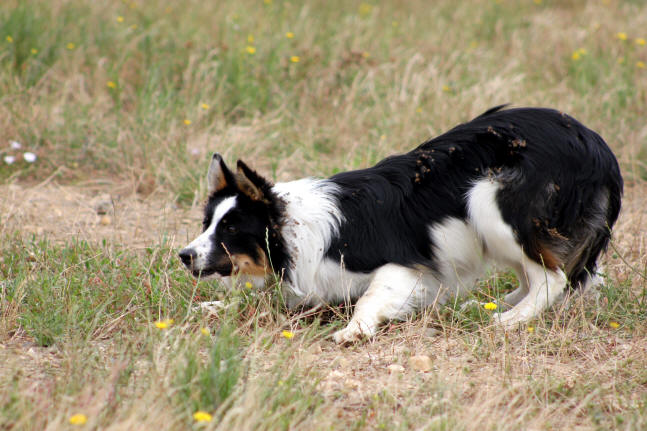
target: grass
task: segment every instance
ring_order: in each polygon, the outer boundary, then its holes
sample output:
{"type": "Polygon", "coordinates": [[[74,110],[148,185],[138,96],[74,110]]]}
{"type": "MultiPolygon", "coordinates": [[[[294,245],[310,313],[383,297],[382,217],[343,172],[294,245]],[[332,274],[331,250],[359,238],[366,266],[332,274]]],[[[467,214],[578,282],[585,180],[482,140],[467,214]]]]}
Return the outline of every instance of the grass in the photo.
{"type": "MultiPolygon", "coordinates": [[[[120,2],[8,0],[0,8],[0,254],[0,429],[70,429],[69,417],[78,412],[87,415],[86,429],[418,429],[441,430],[504,429],[644,429],[647,425],[647,302],[644,197],[647,168],[647,47],[639,42],[647,36],[647,7],[640,1],[533,0],[404,2],[280,1],[200,2],[126,1],[120,2]],[[347,319],[349,309],[331,309],[312,314],[288,314],[273,286],[258,292],[241,286],[230,293],[214,283],[193,280],[181,268],[174,251],[199,228],[198,203],[205,197],[204,175],[211,152],[220,151],[229,162],[241,157],[264,174],[277,181],[368,166],[390,154],[403,151],[493,106],[504,103],[551,106],[569,113],[602,134],[618,156],[628,188],[612,251],[604,259],[608,276],[597,297],[577,297],[507,335],[489,323],[493,312],[477,306],[462,308],[463,299],[438,310],[422,312],[410,321],[389,323],[376,340],[342,350],[327,337],[347,319]],[[89,204],[102,191],[111,195],[112,209],[104,226],[89,204]],[[211,314],[191,309],[197,302],[223,299],[225,307],[211,314]],[[418,372],[408,362],[414,355],[430,355],[434,368],[418,372]],[[214,415],[210,422],[196,423],[192,415],[200,409],[214,415]],[[39,156],[33,164],[22,159],[25,150],[39,156]],[[169,319],[174,322],[161,330],[154,323],[169,319]],[[393,364],[403,366],[405,371],[388,371],[393,364]],[[15,155],[12,165],[2,158],[15,155]]],[[[514,277],[506,273],[489,276],[473,299],[493,301],[515,287],[514,277]]]]}

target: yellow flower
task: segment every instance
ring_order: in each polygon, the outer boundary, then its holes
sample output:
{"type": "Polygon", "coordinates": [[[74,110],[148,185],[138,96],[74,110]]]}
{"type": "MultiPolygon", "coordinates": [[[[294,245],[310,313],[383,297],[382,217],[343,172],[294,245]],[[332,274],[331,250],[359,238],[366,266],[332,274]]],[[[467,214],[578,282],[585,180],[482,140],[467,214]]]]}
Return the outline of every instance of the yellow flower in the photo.
{"type": "Polygon", "coordinates": [[[135,24],[134,24],[129,27],[133,30],[137,29],[137,25],[135,24]]]}
{"type": "Polygon", "coordinates": [[[483,307],[487,310],[496,310],[498,305],[492,302],[489,302],[483,305],[483,307]]]}
{"type": "Polygon", "coordinates": [[[171,326],[174,322],[174,320],[172,319],[168,319],[164,320],[155,322],[155,326],[159,329],[166,329],[171,326]]]}
{"type": "Polygon", "coordinates": [[[529,333],[533,333],[535,329],[533,326],[528,326],[527,328],[527,332],[529,333]]]}
{"type": "Polygon", "coordinates": [[[12,36],[8,35],[6,37],[6,41],[9,43],[13,43],[13,40],[12,36]]]}
{"type": "Polygon", "coordinates": [[[392,26],[393,28],[397,28],[399,24],[398,21],[394,21],[396,20],[392,21],[392,26]]]}
{"type": "Polygon", "coordinates": [[[116,22],[123,23],[124,21],[124,17],[122,16],[118,16],[116,20],[118,21],[116,22]]]}
{"type": "Polygon", "coordinates": [[[451,91],[451,87],[447,85],[443,85],[442,87],[442,91],[445,92],[449,92],[451,91]]]}
{"type": "Polygon", "coordinates": [[[417,113],[422,113],[423,110],[422,107],[418,107],[416,110],[417,113]]]}
{"type": "Polygon", "coordinates": [[[286,32],[285,37],[289,39],[290,39],[294,38],[294,33],[292,32],[286,32]]]}
{"type": "Polygon", "coordinates": [[[30,50],[31,54],[36,55],[38,52],[39,51],[35,48],[31,48],[30,50]]]}
{"type": "Polygon", "coordinates": [[[621,57],[617,59],[617,63],[620,64],[624,64],[625,62],[625,58],[623,57],[621,57]]]}
{"type": "Polygon", "coordinates": [[[626,33],[624,32],[619,32],[615,34],[615,37],[620,40],[625,41],[626,41],[628,37],[626,33]]]}
{"type": "Polygon", "coordinates": [[[580,53],[577,51],[576,51],[572,53],[571,58],[572,60],[576,61],[580,59],[581,57],[580,53]]]}
{"type": "Polygon", "coordinates": [[[300,57],[298,56],[291,56],[290,59],[291,62],[294,63],[298,63],[300,61],[300,57]]]}
{"type": "Polygon", "coordinates": [[[359,13],[360,15],[365,16],[371,13],[373,7],[371,4],[365,3],[361,3],[359,7],[359,13]]]}
{"type": "Polygon", "coordinates": [[[246,288],[251,289],[253,286],[251,282],[247,281],[246,283],[245,281],[245,286],[246,288]]]}
{"type": "Polygon", "coordinates": [[[264,0],[264,2],[267,6],[268,5],[272,4],[272,0],[264,0]]]}
{"type": "Polygon", "coordinates": [[[247,41],[249,44],[253,44],[254,42],[254,36],[250,34],[247,37],[247,41]]]}
{"type": "Polygon", "coordinates": [[[75,45],[74,43],[70,42],[66,44],[66,48],[69,50],[74,50],[76,46],[75,45]]]}
{"type": "Polygon", "coordinates": [[[110,88],[113,89],[115,89],[117,87],[116,83],[112,81],[108,81],[106,85],[110,88]]]}
{"type": "Polygon", "coordinates": [[[251,46],[247,46],[246,48],[246,52],[251,55],[255,54],[256,50],[255,47],[251,46]]]}
{"type": "Polygon", "coordinates": [[[204,103],[203,104],[202,102],[201,107],[203,110],[207,110],[211,107],[208,104],[204,103]]]}
{"type": "Polygon", "coordinates": [[[542,2],[542,0],[533,0],[534,3],[538,5],[540,5],[542,2]]]}
{"type": "Polygon", "coordinates": [[[210,422],[212,419],[212,415],[206,412],[202,411],[198,411],[193,414],[194,421],[199,422],[210,422]]]}
{"type": "Polygon", "coordinates": [[[294,333],[290,331],[286,330],[283,330],[281,334],[284,338],[289,339],[293,338],[294,337],[294,333]]]}
{"type": "Polygon", "coordinates": [[[641,61],[637,61],[636,63],[636,67],[643,69],[647,66],[646,65],[645,62],[641,61]]]}
{"type": "Polygon", "coordinates": [[[616,329],[620,327],[620,324],[619,323],[614,321],[610,321],[609,324],[610,327],[614,329],[616,329]]]}
{"type": "Polygon", "coordinates": [[[204,328],[200,328],[202,329],[200,330],[203,335],[210,335],[210,332],[208,328],[206,327],[202,327],[204,328]]]}
{"type": "Polygon", "coordinates": [[[87,419],[88,419],[86,415],[81,413],[82,414],[76,414],[72,415],[69,419],[69,423],[75,425],[83,425],[87,423],[87,419]]]}
{"type": "Polygon", "coordinates": [[[643,38],[636,38],[634,41],[636,45],[643,46],[645,46],[647,43],[647,41],[643,38]]]}
{"type": "Polygon", "coordinates": [[[183,123],[188,126],[189,125],[193,124],[191,123],[193,122],[189,119],[184,119],[183,123]]]}

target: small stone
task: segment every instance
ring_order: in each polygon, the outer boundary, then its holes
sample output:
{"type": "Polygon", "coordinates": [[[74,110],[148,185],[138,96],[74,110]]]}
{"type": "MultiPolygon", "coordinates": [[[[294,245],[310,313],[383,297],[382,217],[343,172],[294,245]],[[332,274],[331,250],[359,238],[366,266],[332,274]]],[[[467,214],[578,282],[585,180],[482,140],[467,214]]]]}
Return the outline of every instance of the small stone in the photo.
{"type": "Polygon", "coordinates": [[[413,369],[419,371],[426,372],[431,370],[433,365],[430,357],[426,355],[418,355],[410,357],[410,364],[413,369]]]}
{"type": "Polygon", "coordinates": [[[405,370],[403,366],[399,364],[392,364],[387,367],[390,375],[391,374],[401,373],[405,370]]]}
{"type": "Polygon", "coordinates": [[[111,217],[107,215],[103,215],[100,219],[100,224],[106,226],[111,224],[112,223],[112,219],[111,217]]]}

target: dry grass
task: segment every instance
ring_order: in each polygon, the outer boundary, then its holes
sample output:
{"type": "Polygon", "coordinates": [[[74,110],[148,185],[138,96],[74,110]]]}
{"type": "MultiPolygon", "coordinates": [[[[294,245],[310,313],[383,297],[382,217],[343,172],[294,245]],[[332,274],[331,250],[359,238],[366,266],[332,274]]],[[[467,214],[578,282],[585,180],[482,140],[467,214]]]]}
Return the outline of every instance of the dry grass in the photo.
{"type": "MultiPolygon", "coordinates": [[[[249,1],[220,3],[116,2],[11,0],[0,5],[0,153],[18,155],[18,162],[0,167],[0,429],[69,429],[68,418],[77,411],[88,415],[87,429],[412,429],[448,430],[643,429],[647,426],[646,224],[647,94],[647,48],[634,40],[647,37],[647,8],[641,1],[424,1],[378,3],[249,1]],[[578,297],[545,313],[527,328],[505,334],[489,324],[489,316],[480,309],[460,314],[454,306],[424,313],[407,322],[388,325],[376,340],[345,349],[335,345],[326,337],[344,321],[344,310],[306,316],[286,314],[273,292],[225,291],[213,283],[194,283],[181,269],[173,251],[198,231],[208,154],[217,149],[229,160],[239,157],[277,181],[367,166],[392,153],[402,151],[499,103],[554,106],[571,114],[602,134],[617,154],[628,186],[612,249],[605,258],[607,281],[597,296],[578,297]],[[191,311],[194,301],[223,298],[229,307],[210,315],[191,311]],[[425,372],[414,370],[408,359],[415,355],[429,355],[433,367],[425,372]],[[197,425],[191,417],[198,408],[214,414],[214,421],[197,425]],[[19,160],[23,150],[35,151],[39,158],[33,165],[19,160]],[[171,329],[158,330],[154,321],[173,317],[171,329]],[[10,139],[22,142],[22,150],[9,150],[10,139]],[[291,340],[280,335],[286,328],[296,333],[291,340]]],[[[490,286],[504,283],[493,277],[490,286]]]]}

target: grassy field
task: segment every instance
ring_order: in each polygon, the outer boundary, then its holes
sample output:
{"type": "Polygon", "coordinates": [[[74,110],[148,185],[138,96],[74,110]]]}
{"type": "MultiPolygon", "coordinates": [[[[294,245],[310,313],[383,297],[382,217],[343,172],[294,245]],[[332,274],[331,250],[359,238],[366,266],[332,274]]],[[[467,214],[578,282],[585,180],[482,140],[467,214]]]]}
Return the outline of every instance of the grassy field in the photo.
{"type": "MultiPolygon", "coordinates": [[[[0,430],[111,429],[220,429],[633,430],[647,429],[647,184],[647,4],[639,0],[502,0],[377,2],[244,0],[234,2],[170,1],[6,0],[0,3],[0,430]],[[340,308],[290,315],[282,305],[275,285],[259,292],[242,286],[229,293],[213,282],[195,282],[181,267],[175,251],[198,231],[209,155],[217,150],[230,162],[240,157],[276,182],[368,166],[390,154],[403,151],[500,103],[553,107],[568,112],[603,135],[619,158],[626,183],[625,199],[610,251],[605,257],[606,283],[599,291],[560,304],[519,330],[505,333],[489,322],[493,312],[476,307],[461,311],[461,299],[446,307],[387,325],[377,339],[344,349],[331,342],[328,336],[346,322],[349,312],[340,308]],[[222,299],[226,307],[211,312],[192,309],[200,301],[222,299]],[[432,360],[420,370],[418,356],[432,360]]],[[[497,297],[513,288],[517,280],[504,272],[483,280],[479,299],[497,297]]]]}

